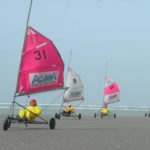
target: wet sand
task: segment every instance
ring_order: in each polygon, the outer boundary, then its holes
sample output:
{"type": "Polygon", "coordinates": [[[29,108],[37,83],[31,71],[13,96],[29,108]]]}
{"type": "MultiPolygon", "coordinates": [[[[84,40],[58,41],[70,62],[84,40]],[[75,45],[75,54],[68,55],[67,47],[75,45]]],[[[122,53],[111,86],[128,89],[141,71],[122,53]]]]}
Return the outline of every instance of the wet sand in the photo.
{"type": "Polygon", "coordinates": [[[84,117],[80,120],[71,118],[61,118],[60,120],[56,120],[56,128],[53,130],[49,129],[49,125],[30,125],[26,128],[24,124],[12,124],[10,128],[6,131],[3,131],[2,127],[4,118],[4,116],[0,116],[0,123],[1,127],[0,132],[0,150],[5,150],[9,149],[14,150],[150,150],[150,119],[143,117],[119,117],[115,119],[110,117],[111,118],[104,118],[84,117]]]}

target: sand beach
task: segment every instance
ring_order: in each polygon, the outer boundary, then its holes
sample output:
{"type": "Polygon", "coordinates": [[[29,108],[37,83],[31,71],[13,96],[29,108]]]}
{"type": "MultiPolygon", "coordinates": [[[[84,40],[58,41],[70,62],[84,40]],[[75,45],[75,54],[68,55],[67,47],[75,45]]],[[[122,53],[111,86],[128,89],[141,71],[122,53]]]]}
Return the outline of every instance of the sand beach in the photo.
{"type": "Polygon", "coordinates": [[[0,123],[1,127],[0,132],[0,150],[5,150],[9,149],[14,150],[30,150],[28,149],[37,150],[149,150],[150,146],[150,141],[149,143],[150,135],[150,119],[143,117],[119,117],[115,119],[113,118],[103,118],[103,119],[91,117],[84,117],[80,120],[71,118],[61,118],[60,120],[56,120],[56,127],[53,131],[49,129],[48,125],[30,125],[26,128],[24,124],[13,124],[7,131],[3,131],[2,127],[4,118],[4,116],[0,116],[0,123]]]}

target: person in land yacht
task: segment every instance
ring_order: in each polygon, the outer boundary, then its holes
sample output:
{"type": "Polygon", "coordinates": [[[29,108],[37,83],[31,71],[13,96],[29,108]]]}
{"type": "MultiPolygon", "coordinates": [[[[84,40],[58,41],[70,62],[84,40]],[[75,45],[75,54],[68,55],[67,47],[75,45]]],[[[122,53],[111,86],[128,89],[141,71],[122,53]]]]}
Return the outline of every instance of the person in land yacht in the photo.
{"type": "Polygon", "coordinates": [[[75,109],[70,105],[72,104],[69,104],[64,108],[63,113],[70,115],[70,114],[75,112],[75,109]]]}
{"type": "Polygon", "coordinates": [[[27,109],[23,109],[19,110],[18,115],[18,119],[20,119],[20,123],[22,121],[29,121],[34,119],[41,114],[42,110],[37,104],[36,100],[32,98],[31,100],[30,98],[30,105],[25,108],[27,109]]]}
{"type": "Polygon", "coordinates": [[[104,115],[108,115],[109,111],[109,110],[106,103],[104,103],[102,109],[101,110],[101,114],[104,115]]]}

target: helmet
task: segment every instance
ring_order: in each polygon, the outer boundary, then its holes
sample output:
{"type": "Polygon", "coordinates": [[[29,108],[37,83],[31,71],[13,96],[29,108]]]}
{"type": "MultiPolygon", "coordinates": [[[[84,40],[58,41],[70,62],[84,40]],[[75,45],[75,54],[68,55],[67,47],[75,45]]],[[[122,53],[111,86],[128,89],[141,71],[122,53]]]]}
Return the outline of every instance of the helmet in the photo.
{"type": "Polygon", "coordinates": [[[71,104],[68,104],[69,107],[71,107],[71,104]]]}
{"type": "Polygon", "coordinates": [[[105,101],[103,105],[105,107],[107,107],[107,103],[105,101]]]}
{"type": "Polygon", "coordinates": [[[36,100],[34,99],[30,99],[30,103],[36,103],[36,100]]]}

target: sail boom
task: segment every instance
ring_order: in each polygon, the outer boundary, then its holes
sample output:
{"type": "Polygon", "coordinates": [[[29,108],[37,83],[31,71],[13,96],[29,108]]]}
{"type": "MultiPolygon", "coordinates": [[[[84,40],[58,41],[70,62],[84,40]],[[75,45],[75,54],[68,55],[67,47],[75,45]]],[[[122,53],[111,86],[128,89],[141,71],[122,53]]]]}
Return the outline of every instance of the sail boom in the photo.
{"type": "Polygon", "coordinates": [[[64,99],[64,102],[68,102],[75,101],[86,100],[83,98],[77,98],[71,99],[72,98],[68,99],[70,100],[64,99]]]}
{"type": "Polygon", "coordinates": [[[29,95],[36,94],[44,92],[49,92],[59,90],[64,90],[66,88],[62,87],[64,88],[57,88],[49,90],[44,90],[36,92],[32,92],[24,93],[18,94],[20,93],[16,93],[15,97],[17,97],[29,95]]]}
{"type": "MultiPolygon", "coordinates": [[[[107,105],[110,104],[121,101],[118,99],[119,100],[111,101],[107,101],[106,103],[107,105]]],[[[105,101],[104,100],[104,102],[105,102],[105,101]]]]}

